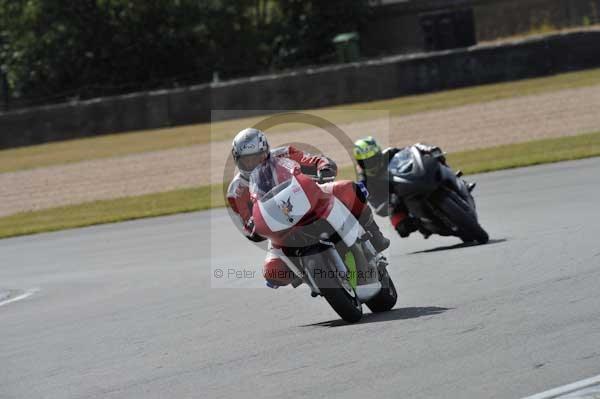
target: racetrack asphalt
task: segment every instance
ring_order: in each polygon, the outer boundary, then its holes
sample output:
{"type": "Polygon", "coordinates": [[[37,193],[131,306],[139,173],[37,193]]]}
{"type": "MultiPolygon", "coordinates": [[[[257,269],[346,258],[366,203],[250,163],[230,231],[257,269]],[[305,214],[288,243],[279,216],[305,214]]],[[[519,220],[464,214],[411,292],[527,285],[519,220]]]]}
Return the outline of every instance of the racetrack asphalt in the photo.
{"type": "Polygon", "coordinates": [[[433,237],[427,240],[415,235],[404,241],[393,235],[389,270],[399,291],[399,302],[391,312],[375,315],[366,314],[361,324],[343,324],[322,298],[311,298],[307,288],[255,289],[245,287],[262,284],[260,277],[246,278],[261,266],[265,253],[238,235],[223,209],[0,240],[0,292],[34,292],[31,296],[0,307],[0,398],[294,398],[298,397],[447,398],[518,398],[600,374],[600,158],[586,160],[497,172],[469,177],[479,182],[475,192],[482,225],[490,232],[491,243],[481,246],[462,246],[456,238],[433,237]],[[211,277],[217,269],[224,271],[224,278],[211,277]],[[243,276],[232,276],[230,268],[243,276]]]}

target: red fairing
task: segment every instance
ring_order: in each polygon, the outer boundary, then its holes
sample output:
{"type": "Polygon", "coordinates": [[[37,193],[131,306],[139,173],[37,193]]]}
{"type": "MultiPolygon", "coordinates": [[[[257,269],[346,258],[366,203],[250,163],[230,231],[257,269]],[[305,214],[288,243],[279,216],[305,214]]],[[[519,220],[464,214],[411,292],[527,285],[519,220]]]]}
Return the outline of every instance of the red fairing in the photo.
{"type": "Polygon", "coordinates": [[[356,184],[350,180],[342,180],[328,183],[320,185],[321,189],[327,193],[332,194],[346,206],[357,219],[360,219],[362,213],[367,205],[358,197],[356,184]]]}
{"type": "Polygon", "coordinates": [[[271,240],[273,244],[280,247],[285,246],[285,238],[295,229],[306,224],[310,224],[317,219],[326,219],[334,204],[334,197],[330,194],[325,192],[310,178],[299,171],[295,169],[294,175],[308,199],[310,204],[310,209],[304,217],[295,225],[288,229],[276,232],[271,231],[264,219],[259,206],[258,201],[254,203],[252,212],[256,233],[271,240]]]}
{"type": "MultiPolygon", "coordinates": [[[[248,186],[248,182],[238,174],[230,184],[227,196],[227,200],[233,211],[239,215],[241,223],[246,233],[250,233],[246,227],[249,220],[252,214],[253,201],[250,197],[248,186]]],[[[309,173],[314,173],[318,170],[325,167],[332,167],[330,160],[327,157],[319,155],[313,155],[300,150],[292,146],[274,148],[271,153],[271,156],[279,158],[289,158],[299,163],[302,168],[309,173]]]]}
{"type": "Polygon", "coordinates": [[[299,225],[301,225],[305,222],[310,222],[316,218],[326,218],[331,210],[334,202],[332,195],[325,192],[311,179],[305,175],[299,173],[296,178],[304,191],[309,200],[311,207],[311,209],[307,215],[300,221],[299,225]]]}

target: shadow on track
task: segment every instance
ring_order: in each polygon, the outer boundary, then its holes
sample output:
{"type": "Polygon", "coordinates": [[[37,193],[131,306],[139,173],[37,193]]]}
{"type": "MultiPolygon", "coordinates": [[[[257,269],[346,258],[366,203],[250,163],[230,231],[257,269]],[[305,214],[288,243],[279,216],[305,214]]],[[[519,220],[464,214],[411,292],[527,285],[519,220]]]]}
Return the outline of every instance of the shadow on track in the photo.
{"type": "Polygon", "coordinates": [[[485,244],[479,244],[475,242],[464,243],[454,244],[456,245],[438,247],[425,250],[408,253],[408,255],[428,253],[457,249],[465,248],[483,245],[491,245],[508,241],[505,237],[501,239],[491,239],[485,244]]]}
{"type": "Polygon", "coordinates": [[[300,326],[303,327],[335,327],[346,326],[396,320],[403,320],[435,315],[443,313],[452,308],[436,307],[410,307],[406,308],[393,309],[386,312],[365,314],[359,323],[350,324],[340,319],[331,320],[327,321],[300,326]]]}

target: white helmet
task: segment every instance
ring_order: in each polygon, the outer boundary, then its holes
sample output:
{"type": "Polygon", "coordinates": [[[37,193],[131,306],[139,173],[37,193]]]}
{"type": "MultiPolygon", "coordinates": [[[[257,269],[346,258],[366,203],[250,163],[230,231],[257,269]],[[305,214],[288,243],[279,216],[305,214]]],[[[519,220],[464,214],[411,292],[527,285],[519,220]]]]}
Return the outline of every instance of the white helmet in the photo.
{"type": "Polygon", "coordinates": [[[232,143],[232,156],[241,175],[248,178],[251,172],[269,156],[269,145],[265,134],[260,130],[252,128],[246,128],[238,133],[235,137],[232,143]]]}

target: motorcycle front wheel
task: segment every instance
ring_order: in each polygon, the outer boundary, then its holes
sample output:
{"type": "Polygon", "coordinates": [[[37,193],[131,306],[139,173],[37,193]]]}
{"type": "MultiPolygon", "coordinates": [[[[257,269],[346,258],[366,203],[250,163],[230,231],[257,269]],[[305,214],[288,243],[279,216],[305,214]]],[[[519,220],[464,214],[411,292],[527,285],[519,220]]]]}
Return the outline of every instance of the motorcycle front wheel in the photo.
{"type": "Polygon", "coordinates": [[[362,305],[349,281],[338,273],[333,265],[328,265],[328,271],[331,273],[314,273],[315,281],[322,295],[338,315],[345,321],[351,323],[358,322],[363,316],[362,305]]]}
{"type": "Polygon", "coordinates": [[[469,242],[476,241],[480,244],[486,244],[489,240],[489,235],[480,225],[475,214],[475,211],[470,209],[470,206],[455,193],[445,188],[432,195],[431,199],[433,204],[453,224],[458,228],[457,235],[465,242],[469,242]]]}

